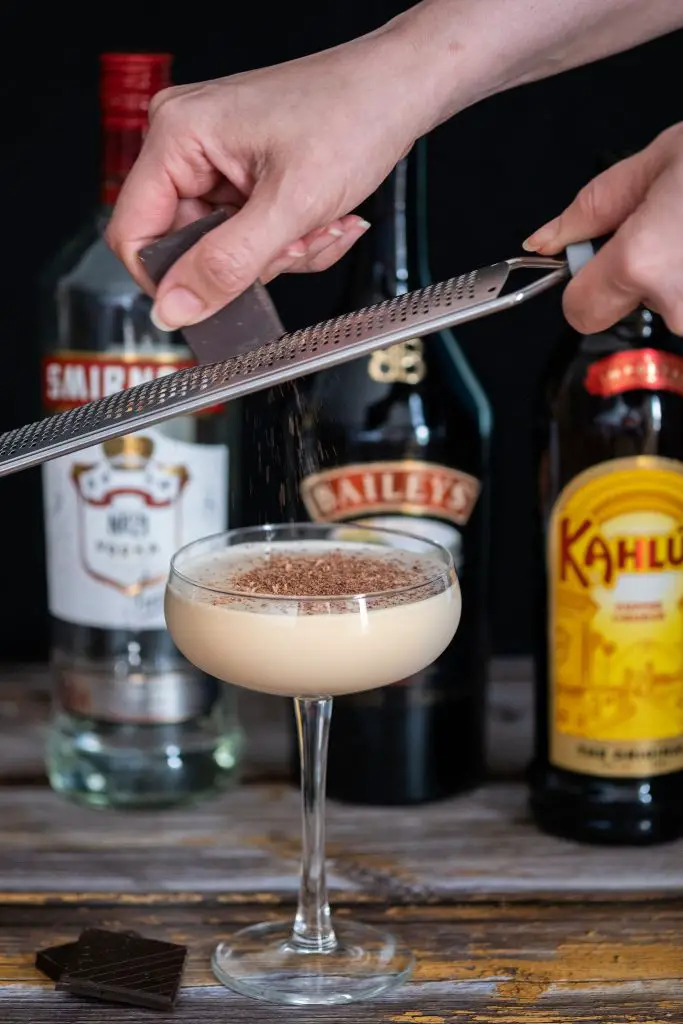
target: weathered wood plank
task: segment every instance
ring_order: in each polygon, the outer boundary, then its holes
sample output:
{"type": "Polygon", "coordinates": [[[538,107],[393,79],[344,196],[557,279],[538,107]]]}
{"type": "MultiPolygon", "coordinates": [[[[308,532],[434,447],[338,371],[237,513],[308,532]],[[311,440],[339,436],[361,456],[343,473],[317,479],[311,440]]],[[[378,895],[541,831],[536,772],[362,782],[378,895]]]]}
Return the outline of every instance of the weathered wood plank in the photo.
{"type": "Polygon", "coordinates": [[[544,1003],[537,1007],[519,1004],[517,1000],[503,1001],[482,1006],[472,1005],[466,993],[452,996],[449,984],[442,994],[435,993],[432,986],[410,986],[378,1002],[329,1009],[287,1010],[262,1004],[250,1003],[221,988],[190,991],[171,1015],[84,1003],[76,1004],[64,996],[58,1005],[54,994],[35,990],[13,993],[0,991],[0,1018],[10,1024],[38,1024],[48,1020],[52,1024],[177,1024],[183,1021],[195,1024],[281,1024],[284,1018],[302,1024],[422,1024],[680,1024],[680,1000],[676,998],[644,998],[617,1000],[593,995],[587,998],[577,996],[569,1001],[557,1000],[551,1006],[544,1003]]]}
{"type": "MultiPolygon", "coordinates": [[[[414,980],[394,994],[362,1006],[330,1010],[290,1011],[303,1024],[326,1021],[391,1022],[398,1024],[482,1024],[489,1021],[511,1024],[563,1024],[570,1021],[588,1024],[657,1024],[680,1019],[683,984],[680,978],[683,955],[683,901],[678,900],[656,910],[635,904],[625,908],[581,904],[530,906],[461,906],[430,908],[364,908],[363,919],[390,928],[417,953],[414,980]]],[[[0,909],[0,1017],[15,1024],[46,1019],[57,1022],[115,1021],[136,1024],[151,1017],[123,1008],[109,1009],[70,1000],[52,989],[33,967],[34,949],[48,942],[69,940],[87,925],[137,929],[148,935],[188,943],[190,955],[175,1016],[155,1016],[155,1020],[244,1021],[265,1024],[281,1019],[281,1010],[238,998],[215,984],[209,968],[209,954],[215,943],[243,925],[275,916],[262,908],[232,908],[209,901],[199,906],[143,907],[129,906],[103,911],[80,907],[18,907],[0,909]]]]}
{"type": "MultiPolygon", "coordinates": [[[[35,783],[45,784],[43,759],[44,733],[50,710],[50,682],[46,666],[0,666],[0,785],[35,783]]],[[[531,667],[527,659],[506,659],[492,662],[489,697],[488,730],[489,771],[493,778],[519,778],[529,758],[531,739],[531,667]]],[[[240,717],[246,730],[248,742],[244,776],[246,781],[280,780],[285,774],[289,755],[291,711],[290,702],[283,699],[240,691],[238,695],[240,717]]]]}
{"type": "MultiPolygon", "coordinates": [[[[68,804],[46,789],[14,787],[0,790],[0,891],[44,893],[228,893],[240,900],[258,894],[271,899],[291,899],[297,884],[299,845],[299,796],[290,785],[243,786],[217,800],[182,812],[137,815],[95,812],[68,804]]],[[[458,799],[414,809],[372,809],[330,804],[328,818],[328,846],[331,886],[336,898],[404,903],[499,897],[535,898],[589,894],[607,896],[683,893],[683,842],[646,849],[613,849],[583,846],[541,835],[527,817],[525,786],[497,782],[458,799]]]]}
{"type": "Polygon", "coordinates": [[[197,1024],[225,1024],[226,1020],[239,1024],[244,1021],[254,1024],[279,1024],[284,1019],[296,1020],[300,1024],[342,1024],[347,1021],[353,1024],[483,1024],[673,1024],[678,1024],[679,1003],[675,1000],[645,1000],[622,1002],[600,999],[574,1000],[567,1006],[538,1010],[520,1009],[515,1000],[484,1010],[453,1006],[456,1000],[448,999],[445,1007],[431,995],[403,994],[390,1000],[389,1004],[343,1007],[337,1010],[307,1011],[281,1011],[263,1006],[254,1007],[222,990],[188,996],[181,1012],[179,1008],[170,1016],[117,1009],[106,1011],[97,1006],[55,1007],[52,997],[32,992],[25,996],[0,997],[0,1012],[10,1024],[34,1024],[49,1020],[51,1024],[135,1024],[176,1024],[183,1019],[197,1024]]]}

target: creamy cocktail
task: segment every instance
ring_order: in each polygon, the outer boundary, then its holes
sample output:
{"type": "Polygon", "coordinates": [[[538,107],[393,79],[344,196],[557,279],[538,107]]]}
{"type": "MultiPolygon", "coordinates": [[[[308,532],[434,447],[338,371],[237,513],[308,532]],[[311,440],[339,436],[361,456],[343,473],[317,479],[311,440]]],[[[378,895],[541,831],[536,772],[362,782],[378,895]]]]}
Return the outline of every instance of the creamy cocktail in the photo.
{"type": "Polygon", "coordinates": [[[191,662],[216,678],[247,688],[294,698],[301,758],[303,819],[301,880],[297,911],[293,922],[272,921],[244,929],[214,951],[213,970],[221,982],[243,993],[280,1005],[333,1005],[370,997],[390,989],[409,974],[413,955],[383,931],[346,920],[333,927],[325,882],[324,795],[328,736],[334,695],[383,687],[425,669],[448,646],[458,626],[461,609],[460,591],[450,554],[434,542],[389,530],[317,524],[295,524],[230,531],[189,545],[175,555],[166,592],[166,622],[176,645],[191,662]]]}
{"type": "Polygon", "coordinates": [[[334,695],[380,687],[417,672],[436,659],[453,637],[460,617],[460,591],[455,577],[444,587],[442,565],[427,554],[413,554],[376,545],[326,541],[296,541],[275,545],[264,543],[227,548],[216,554],[201,554],[186,563],[166,589],[166,622],[177,646],[190,662],[217,678],[247,688],[285,696],[334,695]],[[365,598],[357,597],[364,589],[371,591],[365,598]]]}

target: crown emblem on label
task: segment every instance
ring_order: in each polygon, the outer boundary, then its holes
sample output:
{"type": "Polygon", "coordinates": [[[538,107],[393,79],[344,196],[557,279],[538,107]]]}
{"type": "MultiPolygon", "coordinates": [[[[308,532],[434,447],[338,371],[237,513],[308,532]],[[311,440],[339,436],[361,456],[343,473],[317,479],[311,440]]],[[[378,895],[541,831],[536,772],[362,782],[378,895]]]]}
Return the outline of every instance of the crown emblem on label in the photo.
{"type": "Polygon", "coordinates": [[[148,436],[140,435],[127,435],[103,442],[103,452],[105,457],[116,469],[127,470],[141,470],[149,460],[154,450],[154,442],[148,436]]]}

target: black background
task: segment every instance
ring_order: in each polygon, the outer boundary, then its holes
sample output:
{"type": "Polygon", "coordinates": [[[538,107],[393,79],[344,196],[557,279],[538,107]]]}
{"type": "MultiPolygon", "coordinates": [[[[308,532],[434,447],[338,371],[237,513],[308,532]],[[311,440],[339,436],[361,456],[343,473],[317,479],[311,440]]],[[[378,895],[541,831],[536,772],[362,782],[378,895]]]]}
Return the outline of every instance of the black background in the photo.
{"type": "MultiPolygon", "coordinates": [[[[0,11],[0,64],[2,259],[0,429],[5,430],[39,416],[39,346],[34,326],[37,275],[51,255],[77,230],[97,200],[99,166],[98,55],[105,50],[165,49],[175,54],[174,81],[180,83],[214,77],[284,60],[337,43],[381,24],[408,4],[395,0],[271,4],[169,5],[121,0],[114,5],[34,4],[5,0],[0,11]]],[[[432,272],[436,280],[519,253],[522,238],[561,209],[595,172],[603,155],[639,149],[663,128],[683,117],[680,83],[683,33],[678,33],[605,61],[486,101],[433,132],[430,143],[432,272]]],[[[492,623],[497,654],[525,653],[531,647],[531,539],[534,486],[531,446],[531,402],[545,356],[564,329],[557,291],[511,313],[464,327],[458,337],[492,402],[495,416],[492,623]]],[[[2,588],[0,659],[44,657],[47,640],[39,471],[32,471],[0,481],[2,588]]],[[[336,312],[340,277],[334,269],[321,277],[294,276],[276,281],[272,291],[288,329],[302,326],[336,312]]],[[[396,103],[403,83],[396,81],[396,103]]]]}

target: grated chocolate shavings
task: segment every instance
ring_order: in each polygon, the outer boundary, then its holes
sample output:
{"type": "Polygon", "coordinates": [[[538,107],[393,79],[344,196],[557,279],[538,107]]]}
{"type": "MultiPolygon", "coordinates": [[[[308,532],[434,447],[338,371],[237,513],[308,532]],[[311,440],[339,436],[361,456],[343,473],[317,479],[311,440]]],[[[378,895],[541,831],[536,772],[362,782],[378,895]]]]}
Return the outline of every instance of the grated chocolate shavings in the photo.
{"type": "Polygon", "coordinates": [[[283,545],[284,550],[270,550],[206,561],[193,572],[198,590],[192,594],[192,601],[207,601],[215,606],[235,607],[246,611],[271,613],[276,611],[307,615],[358,612],[360,607],[356,598],[362,597],[365,611],[382,609],[424,600],[442,593],[457,584],[455,572],[447,570],[431,557],[377,548],[377,554],[368,549],[326,548],[322,551],[288,549],[283,545]]]}
{"type": "Polygon", "coordinates": [[[426,582],[425,567],[417,562],[400,561],[395,558],[336,551],[323,554],[293,553],[271,555],[266,562],[235,572],[230,581],[230,588],[250,595],[328,598],[385,592],[413,586],[426,582]]]}

